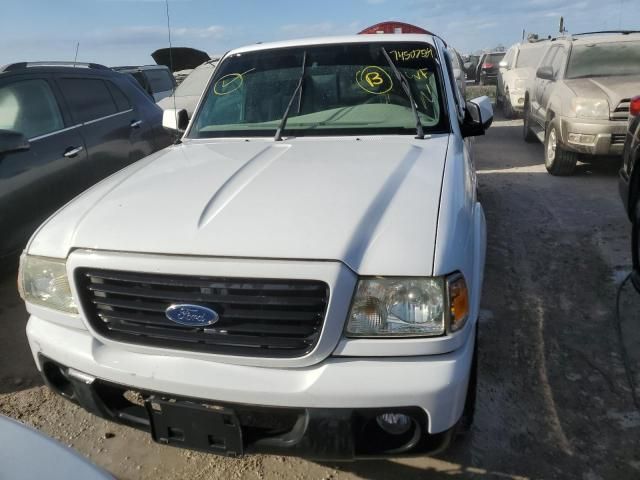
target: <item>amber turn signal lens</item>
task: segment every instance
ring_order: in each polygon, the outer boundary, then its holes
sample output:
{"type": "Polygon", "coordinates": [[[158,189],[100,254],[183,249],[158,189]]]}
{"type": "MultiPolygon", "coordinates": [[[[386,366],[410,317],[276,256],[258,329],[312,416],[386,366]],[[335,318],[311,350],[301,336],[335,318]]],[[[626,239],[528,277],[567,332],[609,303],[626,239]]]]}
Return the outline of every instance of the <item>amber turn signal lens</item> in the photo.
{"type": "Polygon", "coordinates": [[[462,276],[456,276],[449,281],[449,288],[450,322],[450,331],[456,331],[462,328],[465,324],[469,314],[469,298],[466,283],[462,276]]]}

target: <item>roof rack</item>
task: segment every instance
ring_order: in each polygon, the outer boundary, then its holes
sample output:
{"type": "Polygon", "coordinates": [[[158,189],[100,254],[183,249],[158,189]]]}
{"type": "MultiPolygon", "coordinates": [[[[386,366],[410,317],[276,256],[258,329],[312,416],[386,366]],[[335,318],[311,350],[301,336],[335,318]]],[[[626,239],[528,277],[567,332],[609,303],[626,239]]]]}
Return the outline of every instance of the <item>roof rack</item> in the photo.
{"type": "Polygon", "coordinates": [[[640,30],[606,30],[602,31],[597,31],[577,33],[570,34],[569,36],[573,37],[578,36],[594,35],[601,34],[619,34],[626,35],[636,33],[640,33],[640,30]]]}
{"type": "Polygon", "coordinates": [[[104,70],[109,68],[103,65],[95,63],[65,61],[39,61],[37,62],[18,62],[6,65],[4,67],[0,67],[0,72],[5,72],[26,69],[24,68],[41,67],[65,67],[84,68],[104,70]]]}

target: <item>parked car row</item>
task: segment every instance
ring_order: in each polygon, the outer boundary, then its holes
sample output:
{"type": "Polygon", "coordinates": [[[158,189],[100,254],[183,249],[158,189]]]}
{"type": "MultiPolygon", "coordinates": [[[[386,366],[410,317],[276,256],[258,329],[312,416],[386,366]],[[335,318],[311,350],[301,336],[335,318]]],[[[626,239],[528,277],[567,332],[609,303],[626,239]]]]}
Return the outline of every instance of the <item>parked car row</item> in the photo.
{"type": "Polygon", "coordinates": [[[111,67],[116,71],[126,74],[131,75],[152,98],[157,102],[172,95],[176,85],[176,80],[168,67],[160,65],[146,65],[144,66],[129,66],[111,67]]]}
{"type": "Polygon", "coordinates": [[[573,35],[552,39],[537,69],[534,81],[529,83],[525,92],[523,132],[525,141],[540,141],[544,143],[544,158],[547,171],[554,175],[569,175],[573,173],[579,158],[585,160],[604,155],[621,156],[625,142],[631,97],[637,93],[640,85],[640,33],[621,32],[617,33],[573,35]]]}

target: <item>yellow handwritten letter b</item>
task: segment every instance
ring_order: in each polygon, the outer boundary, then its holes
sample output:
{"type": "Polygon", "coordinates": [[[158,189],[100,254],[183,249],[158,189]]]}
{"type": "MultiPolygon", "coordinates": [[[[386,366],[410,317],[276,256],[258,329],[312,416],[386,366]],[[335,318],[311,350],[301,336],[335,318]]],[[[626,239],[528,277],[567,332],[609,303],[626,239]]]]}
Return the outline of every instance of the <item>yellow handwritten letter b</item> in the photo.
{"type": "Polygon", "coordinates": [[[367,82],[371,87],[375,87],[381,85],[384,81],[380,74],[377,72],[370,72],[365,75],[365,79],[367,82]]]}

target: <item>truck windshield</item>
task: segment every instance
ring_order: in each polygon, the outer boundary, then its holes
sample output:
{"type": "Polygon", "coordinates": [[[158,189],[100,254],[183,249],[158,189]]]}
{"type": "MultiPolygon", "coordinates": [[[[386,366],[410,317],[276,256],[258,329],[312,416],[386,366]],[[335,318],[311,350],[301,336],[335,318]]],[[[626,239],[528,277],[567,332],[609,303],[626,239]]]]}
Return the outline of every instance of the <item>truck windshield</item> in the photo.
{"type": "Polygon", "coordinates": [[[566,76],[570,79],[601,76],[634,75],[640,75],[640,41],[632,41],[610,42],[586,45],[574,46],[571,53],[566,76]]]}
{"type": "Polygon", "coordinates": [[[295,91],[296,94],[287,119],[285,136],[395,134],[416,135],[416,121],[408,96],[394,74],[382,51],[383,47],[400,72],[407,78],[425,134],[448,131],[435,47],[427,43],[371,43],[343,44],[285,48],[235,54],[223,60],[209,86],[189,134],[190,138],[266,136],[274,135],[295,91]],[[303,82],[297,93],[296,88],[300,80],[303,59],[305,64],[303,82]]]}
{"type": "Polygon", "coordinates": [[[532,47],[528,48],[523,48],[519,51],[516,63],[516,68],[533,68],[537,66],[544,52],[544,49],[540,47],[532,47]]]}

